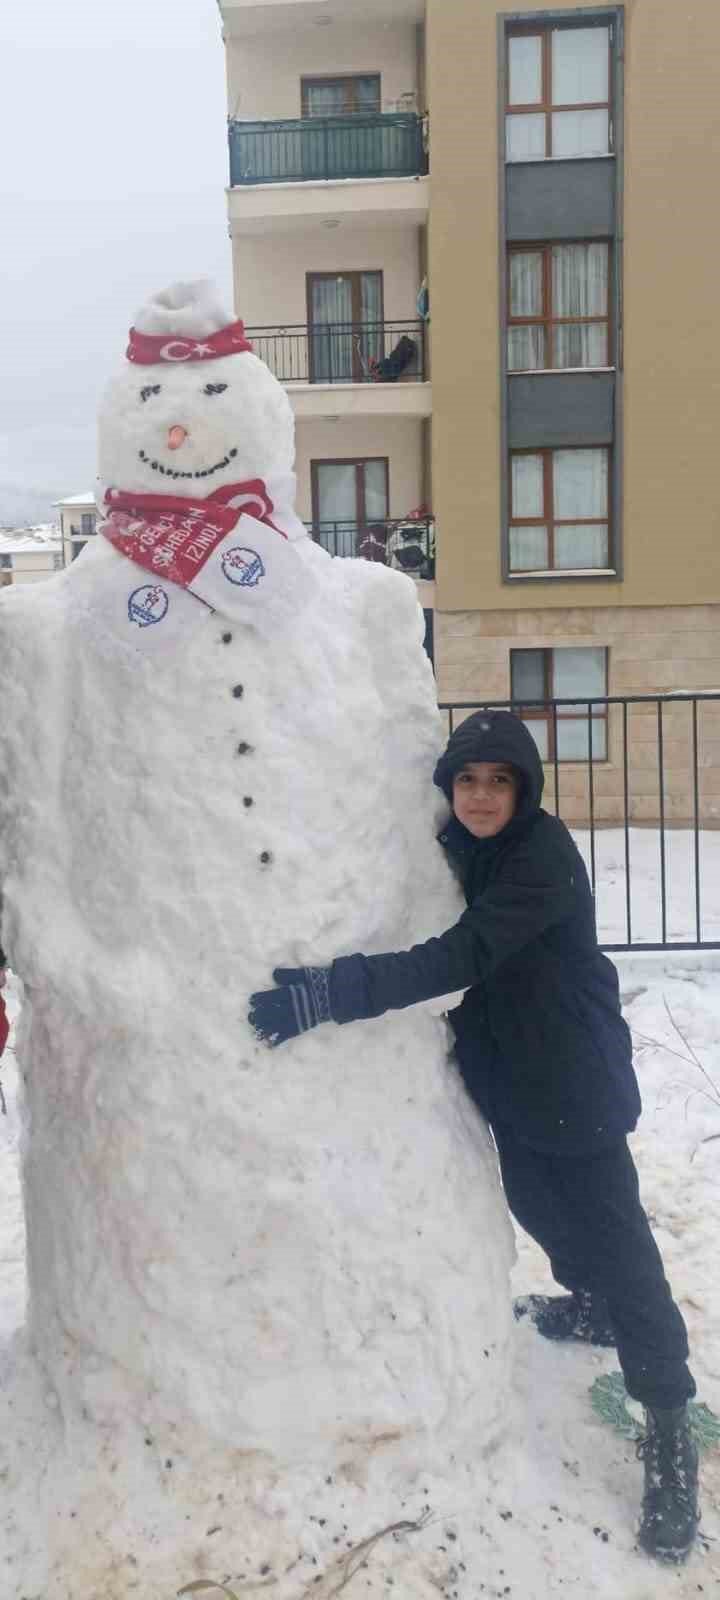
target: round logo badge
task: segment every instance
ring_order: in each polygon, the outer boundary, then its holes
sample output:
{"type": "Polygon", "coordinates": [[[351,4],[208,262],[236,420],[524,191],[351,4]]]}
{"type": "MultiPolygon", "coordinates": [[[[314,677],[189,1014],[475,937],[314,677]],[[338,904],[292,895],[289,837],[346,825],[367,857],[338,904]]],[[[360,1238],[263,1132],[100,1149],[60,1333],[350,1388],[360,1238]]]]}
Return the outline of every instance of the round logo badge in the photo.
{"type": "Polygon", "coordinates": [[[230,548],[223,556],[221,562],[222,571],[227,580],[233,584],[245,587],[256,587],[265,575],[265,568],[259,554],[254,549],[239,546],[230,548]]]}
{"type": "Polygon", "coordinates": [[[128,599],[128,619],[139,626],[144,627],[161,622],[167,614],[169,607],[169,598],[165,589],[158,585],[144,585],[133,591],[128,599]]]}

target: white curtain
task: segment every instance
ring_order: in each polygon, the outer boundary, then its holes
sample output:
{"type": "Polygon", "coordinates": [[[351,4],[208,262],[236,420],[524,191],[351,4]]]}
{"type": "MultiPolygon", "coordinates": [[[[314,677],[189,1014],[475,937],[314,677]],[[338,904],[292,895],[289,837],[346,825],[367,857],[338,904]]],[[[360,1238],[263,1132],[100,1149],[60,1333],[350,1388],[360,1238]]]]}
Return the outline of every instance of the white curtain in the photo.
{"type": "Polygon", "coordinates": [[[552,30],[552,101],[555,106],[589,104],[608,101],[609,73],[609,28],[558,28],[552,30]]]}
{"type": "MultiPolygon", "coordinates": [[[[511,316],[540,316],[542,312],[542,279],[543,257],[539,251],[518,252],[512,251],[509,257],[509,308],[511,316]]],[[[523,370],[534,370],[545,367],[545,335],[543,327],[523,326],[508,328],[508,369],[512,371],[523,370]]]]}
{"type": "Polygon", "coordinates": [[[552,113],[552,151],[554,156],[560,158],[601,156],[609,153],[609,118],[607,109],[552,113]]]}
{"type": "Polygon", "coordinates": [[[589,525],[579,525],[565,524],[555,528],[554,548],[555,554],[554,564],[557,569],[607,568],[609,560],[608,541],[608,528],[606,524],[589,525]]]}
{"type": "Polygon", "coordinates": [[[546,120],[544,113],[536,114],[509,114],[506,118],[506,158],[509,162],[541,159],[545,158],[546,120]]]}
{"type": "Polygon", "coordinates": [[[554,517],[564,520],[571,518],[606,517],[608,501],[608,452],[606,448],[586,449],[558,449],[553,452],[554,517]]]}
{"type": "Polygon", "coordinates": [[[530,105],[542,101],[542,39],[540,35],[520,35],[510,37],[508,47],[508,105],[530,105]]]}
{"type": "Polygon", "coordinates": [[[354,463],[319,463],[317,469],[318,501],[319,522],[353,522],[357,521],[356,467],[354,463]]]}
{"type": "Polygon", "coordinates": [[[364,463],[364,481],[366,522],[371,523],[385,520],[388,516],[387,497],[387,475],[384,461],[370,461],[364,463]]]}
{"type": "Polygon", "coordinates": [[[312,284],[312,373],[315,382],[351,381],[353,376],[352,298],[352,287],[350,279],[339,278],[315,279],[312,284]]]}
{"type": "Polygon", "coordinates": [[[512,518],[542,517],[544,511],[543,496],[543,457],[539,454],[516,453],[512,455],[511,470],[512,518]]]}
{"type": "Polygon", "coordinates": [[[573,525],[568,519],[577,518],[608,519],[608,499],[609,457],[606,448],[557,450],[553,454],[553,481],[554,515],[565,523],[555,528],[555,568],[607,568],[609,559],[607,521],[599,521],[596,526],[573,525]]]}
{"type": "Polygon", "coordinates": [[[548,534],[546,526],[511,527],[509,541],[510,571],[546,571],[548,567],[548,534]]]}
{"type": "MultiPolygon", "coordinates": [[[[363,325],[368,325],[368,332],[362,334],[361,347],[365,365],[371,357],[379,361],[387,352],[384,347],[384,331],[381,325],[382,305],[382,282],[381,273],[362,273],[361,280],[361,313],[363,325]]],[[[395,343],[395,335],[391,335],[391,342],[395,343]]]]}
{"type": "MultiPolygon", "coordinates": [[[[600,647],[558,648],[553,651],[553,695],[559,699],[566,699],[576,695],[583,697],[603,696],[607,693],[605,649],[600,647]]],[[[606,759],[606,724],[600,706],[595,706],[589,720],[586,709],[578,718],[565,716],[558,719],[558,755],[563,760],[587,759],[590,741],[594,759],[606,759]]],[[[563,707],[565,714],[571,708],[563,707]]]]}
{"type": "Polygon", "coordinates": [[[306,93],[307,114],[312,117],[337,115],[345,113],[347,101],[347,85],[342,81],[329,82],[312,84],[307,86],[306,93]]]}
{"type": "MultiPolygon", "coordinates": [[[[533,517],[542,518],[544,510],[543,459],[540,454],[513,454],[511,461],[511,517],[533,517]]],[[[511,571],[547,570],[549,556],[547,527],[539,524],[535,526],[511,527],[509,535],[509,562],[511,571]]]]}
{"type": "MultiPolygon", "coordinates": [[[[553,314],[557,317],[606,317],[608,308],[609,246],[605,243],[557,245],[552,248],[552,296],[553,314]]],[[[557,324],[553,331],[553,364],[555,368],[570,367],[606,366],[608,362],[607,322],[583,324],[557,324]]]]}

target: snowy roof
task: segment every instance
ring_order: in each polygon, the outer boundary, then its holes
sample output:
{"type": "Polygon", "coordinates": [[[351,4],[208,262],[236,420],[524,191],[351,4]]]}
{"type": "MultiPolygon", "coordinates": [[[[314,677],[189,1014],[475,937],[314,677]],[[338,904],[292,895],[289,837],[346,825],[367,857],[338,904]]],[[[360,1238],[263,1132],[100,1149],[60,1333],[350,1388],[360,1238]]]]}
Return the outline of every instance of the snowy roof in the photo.
{"type": "Polygon", "coordinates": [[[95,508],[95,496],[91,491],[73,496],[66,497],[52,503],[59,507],[86,506],[90,508],[95,508]]]}
{"type": "Polygon", "coordinates": [[[34,554],[55,553],[61,549],[61,537],[58,529],[53,524],[41,524],[30,527],[0,528],[0,554],[34,554]]]}

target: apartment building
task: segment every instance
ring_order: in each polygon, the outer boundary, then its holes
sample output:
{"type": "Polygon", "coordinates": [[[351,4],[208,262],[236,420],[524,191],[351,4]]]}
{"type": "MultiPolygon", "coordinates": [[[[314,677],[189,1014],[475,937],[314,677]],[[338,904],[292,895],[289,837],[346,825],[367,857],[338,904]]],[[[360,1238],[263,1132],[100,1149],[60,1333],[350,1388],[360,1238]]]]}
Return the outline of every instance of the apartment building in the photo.
{"type": "Polygon", "coordinates": [[[429,191],[425,111],[423,0],[337,0],[295,0],[290,5],[221,2],[227,55],[231,187],[228,196],[237,313],[243,317],[257,351],[287,385],[296,416],[298,509],[318,540],[335,555],[361,555],[402,567],[418,579],[425,612],[432,611],[434,549],[430,499],[430,420],[432,405],[427,327],[427,231],[429,191]]]}
{"type": "Polygon", "coordinates": [[[73,496],[69,496],[55,503],[60,515],[60,530],[62,545],[63,565],[68,566],[77,558],[89,538],[96,534],[97,512],[94,495],[90,491],[73,496]]]}
{"type": "Polygon", "coordinates": [[[62,547],[56,530],[50,523],[28,527],[0,529],[0,588],[20,584],[36,583],[52,575],[63,566],[62,547]]]}
{"type": "MultiPolygon", "coordinates": [[[[332,552],[391,559],[398,521],[417,510],[426,540],[422,603],[434,613],[434,657],[440,699],[467,704],[512,698],[524,706],[554,784],[562,780],[564,816],[586,815],[588,745],[593,744],[595,818],[616,817],[625,783],[622,709],[586,705],[593,697],[720,688],[720,549],[713,449],[720,385],[712,329],[717,318],[715,173],[720,134],[720,9],[665,0],[646,5],[527,4],[513,12],[480,0],[220,0],[227,51],[231,182],[228,197],[237,311],[291,395],[297,419],[300,513],[332,552]],[[575,697],[584,704],[546,710],[532,702],[575,697]]],[[[655,707],[631,707],[631,816],[655,818],[658,795],[655,707]]],[[[668,819],[690,815],[689,720],[682,705],[664,714],[668,819]]],[[[712,708],[704,711],[700,804],[706,818],[720,817],[720,720],[712,708]]]]}

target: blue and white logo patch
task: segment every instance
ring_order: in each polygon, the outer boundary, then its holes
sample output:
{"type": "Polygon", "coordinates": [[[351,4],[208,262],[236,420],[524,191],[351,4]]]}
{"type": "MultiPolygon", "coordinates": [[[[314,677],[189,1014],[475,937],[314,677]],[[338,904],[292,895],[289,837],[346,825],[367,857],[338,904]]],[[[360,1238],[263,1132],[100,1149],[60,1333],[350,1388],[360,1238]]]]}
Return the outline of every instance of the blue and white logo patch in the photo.
{"type": "Polygon", "coordinates": [[[224,553],[221,560],[222,571],[226,579],[233,584],[246,588],[257,586],[265,575],[265,566],[258,552],[248,547],[233,546],[224,553]]]}
{"type": "Polygon", "coordinates": [[[169,609],[169,598],[166,590],[158,584],[148,584],[135,589],[130,595],[128,601],[128,620],[143,628],[163,621],[169,609]]]}

